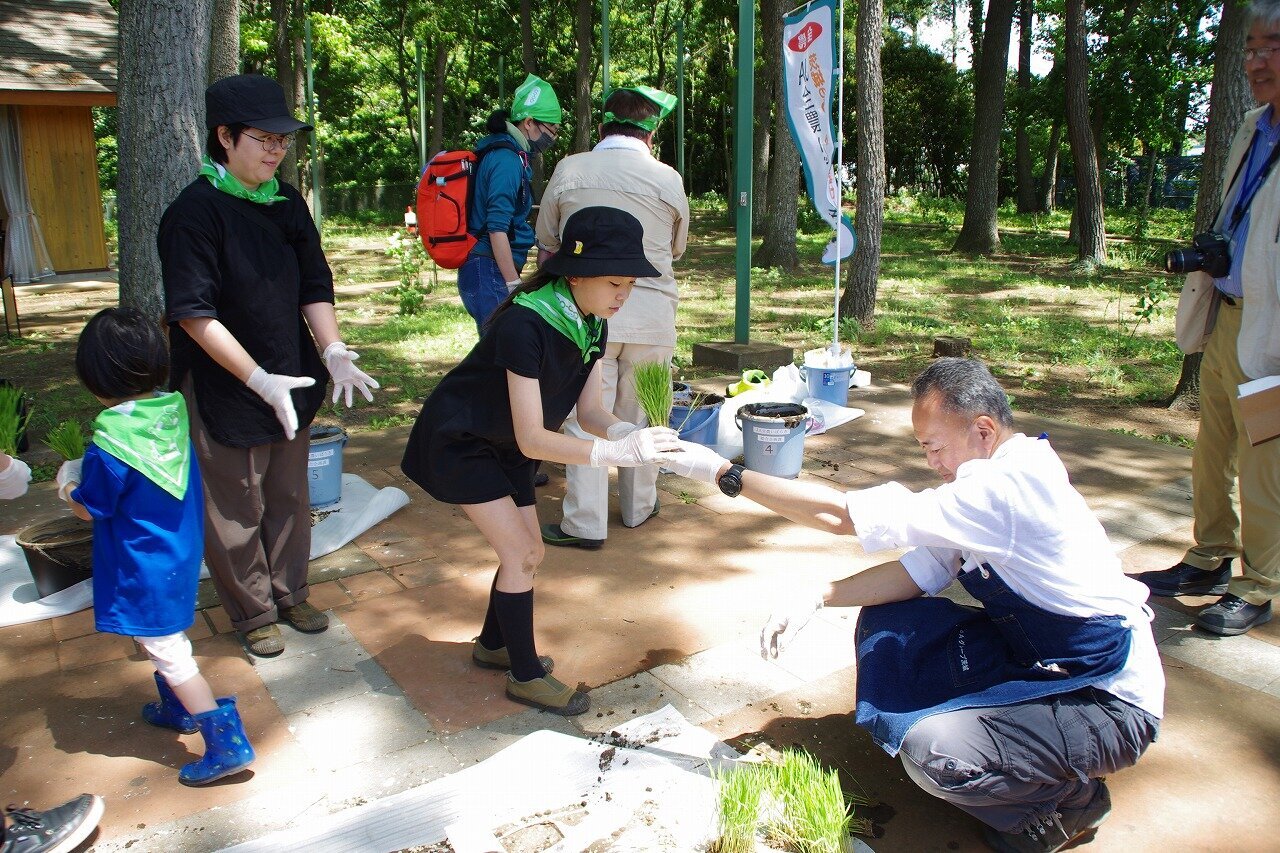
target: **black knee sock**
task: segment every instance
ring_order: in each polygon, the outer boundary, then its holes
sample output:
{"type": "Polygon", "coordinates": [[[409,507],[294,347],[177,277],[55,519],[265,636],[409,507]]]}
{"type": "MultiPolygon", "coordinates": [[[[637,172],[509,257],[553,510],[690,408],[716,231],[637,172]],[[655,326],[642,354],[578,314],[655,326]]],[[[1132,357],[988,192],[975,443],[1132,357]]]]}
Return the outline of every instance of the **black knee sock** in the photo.
{"type": "Polygon", "coordinates": [[[495,572],[494,579],[491,588],[487,610],[482,630],[478,638],[480,645],[491,651],[496,651],[505,645],[502,630],[496,613],[495,602],[497,573],[495,572]]]}
{"type": "Polygon", "coordinates": [[[511,662],[511,671],[514,678],[521,682],[545,676],[545,671],[537,657],[533,629],[533,592],[507,593],[494,589],[493,595],[496,611],[511,662]]]}

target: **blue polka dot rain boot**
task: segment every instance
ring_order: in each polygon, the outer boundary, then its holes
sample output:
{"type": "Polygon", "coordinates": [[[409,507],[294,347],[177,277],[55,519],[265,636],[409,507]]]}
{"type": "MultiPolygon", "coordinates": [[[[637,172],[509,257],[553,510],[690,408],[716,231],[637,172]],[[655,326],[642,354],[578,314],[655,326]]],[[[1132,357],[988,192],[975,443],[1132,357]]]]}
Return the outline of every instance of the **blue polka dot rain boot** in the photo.
{"type": "Polygon", "coordinates": [[[146,722],[154,726],[171,729],[186,734],[193,734],[200,729],[194,718],[185,708],[168,683],[157,671],[154,675],[160,701],[145,704],[142,709],[142,716],[146,722]]]}
{"type": "Polygon", "coordinates": [[[202,759],[184,766],[180,771],[179,780],[183,785],[194,786],[204,785],[247,768],[254,760],[255,754],[246,734],[233,697],[218,698],[218,709],[193,716],[205,740],[206,752],[202,759]]]}

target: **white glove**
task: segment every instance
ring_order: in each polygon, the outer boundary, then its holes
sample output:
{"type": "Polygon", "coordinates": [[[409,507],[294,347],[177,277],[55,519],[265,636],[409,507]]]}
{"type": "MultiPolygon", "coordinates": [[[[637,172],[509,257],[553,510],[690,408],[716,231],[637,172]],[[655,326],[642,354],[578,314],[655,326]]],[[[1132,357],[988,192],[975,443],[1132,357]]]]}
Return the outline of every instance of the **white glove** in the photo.
{"type": "Polygon", "coordinates": [[[682,440],[678,440],[676,450],[663,453],[660,460],[663,467],[681,476],[701,482],[715,483],[728,461],[706,446],[682,440]]]}
{"type": "Polygon", "coordinates": [[[641,428],[638,425],[624,421],[620,421],[608,427],[606,434],[609,441],[616,441],[641,428]]]}
{"type": "Polygon", "coordinates": [[[278,420],[284,428],[287,439],[291,440],[295,438],[298,425],[297,417],[290,393],[294,389],[306,388],[316,384],[312,377],[300,377],[268,373],[261,367],[257,367],[246,382],[247,387],[259,395],[266,403],[272,407],[278,420]]]}
{"type": "Polygon", "coordinates": [[[511,293],[522,284],[522,280],[518,278],[516,280],[504,282],[509,295],[511,293]]]}
{"type": "Polygon", "coordinates": [[[21,496],[26,493],[31,476],[30,467],[23,461],[0,453],[0,457],[4,457],[9,459],[7,466],[0,471],[0,499],[13,499],[21,496]]]}
{"type": "Polygon", "coordinates": [[[341,393],[345,390],[345,405],[350,408],[353,402],[352,388],[358,389],[369,403],[373,398],[370,389],[378,389],[380,384],[353,364],[360,357],[356,352],[349,350],[343,342],[338,341],[327,346],[323,353],[323,358],[334,383],[334,388],[331,402],[336,403],[341,393]]]}
{"type": "Polygon", "coordinates": [[[59,498],[69,502],[71,493],[80,483],[83,458],[63,462],[58,471],[56,477],[59,498]]]}
{"type": "Polygon", "coordinates": [[[824,605],[824,599],[821,593],[814,592],[794,599],[787,605],[773,612],[769,617],[760,635],[760,645],[761,655],[763,659],[777,658],[779,653],[791,642],[800,631],[824,605]]]}
{"type": "Polygon", "coordinates": [[[659,452],[673,448],[679,443],[677,432],[667,427],[648,427],[631,432],[620,439],[611,441],[598,439],[594,440],[590,462],[591,467],[617,466],[622,467],[635,467],[659,461],[659,452]]]}

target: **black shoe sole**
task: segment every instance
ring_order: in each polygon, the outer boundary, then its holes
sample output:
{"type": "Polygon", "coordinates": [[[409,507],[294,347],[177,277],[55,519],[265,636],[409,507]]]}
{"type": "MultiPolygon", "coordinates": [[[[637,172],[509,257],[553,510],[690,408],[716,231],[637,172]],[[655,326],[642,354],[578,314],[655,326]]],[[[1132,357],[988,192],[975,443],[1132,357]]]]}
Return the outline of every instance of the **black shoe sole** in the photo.
{"type": "Polygon", "coordinates": [[[1244,634],[1256,627],[1270,622],[1272,617],[1271,612],[1244,626],[1231,626],[1209,625],[1197,619],[1195,625],[1206,632],[1221,636],[1236,636],[1244,634]]]}

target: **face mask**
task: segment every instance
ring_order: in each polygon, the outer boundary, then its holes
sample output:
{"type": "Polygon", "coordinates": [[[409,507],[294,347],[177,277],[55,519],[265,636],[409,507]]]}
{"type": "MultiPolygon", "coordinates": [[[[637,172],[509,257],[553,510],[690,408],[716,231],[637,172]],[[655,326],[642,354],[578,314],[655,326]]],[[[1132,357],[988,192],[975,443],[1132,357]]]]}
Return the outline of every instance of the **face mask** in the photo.
{"type": "Polygon", "coordinates": [[[531,154],[540,154],[550,148],[555,143],[555,138],[543,130],[540,135],[534,140],[530,140],[529,145],[531,154]]]}

